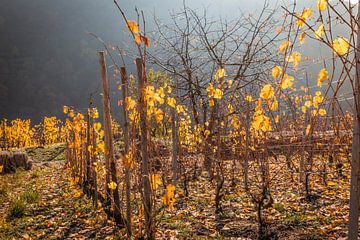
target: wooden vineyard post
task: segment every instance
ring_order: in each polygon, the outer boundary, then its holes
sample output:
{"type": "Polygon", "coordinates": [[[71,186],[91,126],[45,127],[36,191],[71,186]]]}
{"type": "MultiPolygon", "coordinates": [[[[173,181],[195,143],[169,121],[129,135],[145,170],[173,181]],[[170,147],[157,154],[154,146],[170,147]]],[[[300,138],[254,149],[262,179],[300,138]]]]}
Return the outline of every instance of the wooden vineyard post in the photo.
{"type": "Polygon", "coordinates": [[[144,207],[145,219],[147,239],[150,240],[154,239],[153,225],[152,220],[152,212],[151,195],[150,180],[149,169],[148,146],[148,142],[147,135],[148,137],[147,120],[147,111],[146,113],[147,105],[144,96],[146,85],[146,76],[144,63],[141,58],[137,58],[136,63],[138,76],[139,88],[139,105],[141,137],[141,145],[142,169],[141,173],[142,191],[142,196],[144,207]]]}
{"type": "Polygon", "coordinates": [[[178,161],[177,157],[178,153],[178,126],[176,110],[177,109],[173,108],[171,110],[172,119],[171,123],[172,131],[172,162],[173,180],[173,185],[176,186],[177,182],[177,177],[178,161]]]}
{"type": "Polygon", "coordinates": [[[88,196],[90,196],[89,186],[90,180],[90,157],[89,147],[91,143],[90,136],[90,112],[89,112],[91,108],[91,99],[89,99],[89,105],[87,110],[86,131],[86,137],[85,152],[86,150],[85,157],[85,177],[84,175],[85,181],[84,188],[88,196]]]}
{"type": "MultiPolygon", "coordinates": [[[[125,149],[125,155],[129,154],[130,146],[129,122],[129,118],[126,109],[126,99],[128,96],[128,82],[126,69],[125,67],[121,67],[122,92],[122,96],[123,104],[122,111],[124,123],[123,129],[125,149]]],[[[128,237],[130,238],[132,234],[131,225],[131,170],[131,165],[129,161],[132,161],[132,159],[128,159],[126,158],[128,162],[125,164],[125,169],[126,199],[126,226],[128,237]]]]}
{"type": "Polygon", "coordinates": [[[106,177],[106,188],[107,200],[110,200],[111,192],[108,184],[110,183],[110,176],[111,174],[111,181],[116,183],[116,188],[112,190],[113,195],[114,205],[114,217],[117,224],[123,224],[120,208],[120,199],[117,181],[116,165],[114,157],[113,142],[113,138],[111,121],[110,110],[110,104],[109,87],[106,68],[105,58],[105,54],[102,50],[99,54],[99,61],[101,73],[102,80],[103,94],[103,104],[104,118],[105,152],[105,162],[107,171],[110,171],[110,175],[107,172],[106,177]]]}
{"type": "Polygon", "coordinates": [[[86,161],[84,157],[84,133],[82,130],[80,133],[80,145],[79,154],[80,158],[79,161],[79,183],[82,188],[84,186],[85,170],[84,168],[85,162],[86,161]]]}
{"type": "Polygon", "coordinates": [[[304,124],[302,140],[302,153],[300,158],[299,173],[299,182],[302,186],[304,184],[305,180],[305,161],[306,139],[306,129],[308,124],[307,115],[305,114],[304,120],[304,124]]]}
{"type": "MultiPolygon", "coordinates": [[[[360,146],[359,148],[360,136],[359,130],[360,122],[360,95],[359,97],[360,89],[360,33],[358,30],[357,35],[357,47],[355,51],[356,67],[354,98],[355,107],[353,136],[352,149],[351,177],[350,196],[349,220],[348,239],[350,240],[354,240],[358,239],[359,222],[359,210],[360,178],[360,146]]],[[[357,27],[360,23],[360,19],[358,15],[357,19],[357,27]]],[[[358,14],[360,10],[360,0],[358,3],[358,14]]]]}
{"type": "Polygon", "coordinates": [[[250,138],[250,111],[249,106],[247,103],[246,118],[246,140],[245,151],[244,168],[243,166],[244,172],[244,187],[245,191],[248,191],[249,187],[248,186],[248,176],[249,160],[249,156],[250,156],[249,152],[250,138]]]}
{"type": "MultiPolygon", "coordinates": [[[[98,204],[98,194],[97,177],[96,166],[97,160],[95,155],[93,151],[92,157],[91,155],[92,169],[92,173],[91,177],[93,181],[92,183],[93,185],[93,205],[95,206],[95,210],[97,208],[98,204]]],[[[96,149],[96,145],[95,130],[93,126],[93,121],[91,118],[90,127],[92,130],[92,148],[95,149],[96,149]]]]}

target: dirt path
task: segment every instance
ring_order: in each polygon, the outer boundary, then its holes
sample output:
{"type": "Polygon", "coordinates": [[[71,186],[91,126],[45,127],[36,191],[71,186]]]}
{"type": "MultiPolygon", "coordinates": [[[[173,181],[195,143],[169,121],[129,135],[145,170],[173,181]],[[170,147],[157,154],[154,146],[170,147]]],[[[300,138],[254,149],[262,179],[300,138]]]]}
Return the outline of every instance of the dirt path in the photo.
{"type": "Polygon", "coordinates": [[[69,190],[68,183],[64,177],[64,161],[56,161],[58,162],[36,163],[31,171],[19,171],[15,174],[0,177],[0,239],[117,239],[115,235],[122,235],[113,223],[107,220],[106,216],[102,210],[95,211],[90,200],[85,197],[74,197],[73,190],[69,190]]]}

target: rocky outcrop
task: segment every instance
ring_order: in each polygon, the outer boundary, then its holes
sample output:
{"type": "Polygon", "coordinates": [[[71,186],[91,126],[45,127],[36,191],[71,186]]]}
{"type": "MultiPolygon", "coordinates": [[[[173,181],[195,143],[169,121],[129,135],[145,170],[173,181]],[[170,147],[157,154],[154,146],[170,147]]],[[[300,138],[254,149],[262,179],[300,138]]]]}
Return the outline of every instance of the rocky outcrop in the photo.
{"type": "Polygon", "coordinates": [[[0,166],[2,166],[2,171],[0,174],[15,173],[17,168],[22,168],[26,170],[30,170],[32,167],[32,162],[28,157],[27,153],[22,151],[16,151],[12,152],[8,151],[1,151],[0,154],[0,166]]]}

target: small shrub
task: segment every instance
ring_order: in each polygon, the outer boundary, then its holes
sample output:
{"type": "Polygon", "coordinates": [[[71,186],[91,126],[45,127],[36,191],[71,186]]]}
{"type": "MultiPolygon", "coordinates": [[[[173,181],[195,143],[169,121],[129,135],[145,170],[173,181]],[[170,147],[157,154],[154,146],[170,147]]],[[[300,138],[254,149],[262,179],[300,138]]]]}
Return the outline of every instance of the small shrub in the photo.
{"type": "Polygon", "coordinates": [[[20,199],[17,199],[10,204],[9,209],[7,216],[8,221],[9,220],[13,220],[14,219],[23,217],[25,214],[26,206],[24,201],[20,199]]]}
{"type": "Polygon", "coordinates": [[[39,198],[39,194],[35,191],[31,190],[31,191],[26,192],[22,195],[22,199],[26,202],[30,204],[36,202],[39,198]]]}
{"type": "Polygon", "coordinates": [[[3,197],[7,196],[8,189],[6,189],[8,188],[4,186],[0,186],[0,198],[3,197]]]}
{"type": "Polygon", "coordinates": [[[302,222],[303,218],[301,214],[299,213],[294,212],[294,213],[287,214],[286,218],[285,219],[285,224],[292,226],[300,225],[302,222]]]}
{"type": "Polygon", "coordinates": [[[274,203],[273,206],[274,209],[281,213],[285,212],[286,210],[283,204],[279,203],[274,203]]]}
{"type": "Polygon", "coordinates": [[[40,177],[39,176],[38,172],[33,172],[32,174],[31,172],[30,178],[33,179],[40,177]]]}

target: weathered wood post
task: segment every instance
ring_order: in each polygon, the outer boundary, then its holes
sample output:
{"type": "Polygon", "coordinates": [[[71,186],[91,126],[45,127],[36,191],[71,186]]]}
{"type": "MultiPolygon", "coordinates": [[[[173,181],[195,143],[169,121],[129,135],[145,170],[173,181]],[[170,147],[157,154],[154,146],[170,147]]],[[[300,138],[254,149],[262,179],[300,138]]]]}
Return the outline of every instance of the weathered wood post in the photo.
{"type": "Polygon", "coordinates": [[[249,155],[250,139],[250,110],[249,105],[247,102],[246,119],[246,129],[245,148],[245,156],[243,170],[244,168],[244,187],[245,191],[248,191],[249,187],[248,182],[248,175],[249,161],[250,153],[249,155]]]}
{"type": "Polygon", "coordinates": [[[142,186],[142,195],[144,207],[147,238],[149,240],[154,239],[153,225],[152,218],[152,203],[151,194],[149,169],[148,148],[148,139],[147,116],[147,105],[144,94],[146,87],[146,72],[144,63],[141,58],[137,58],[136,63],[138,76],[139,92],[139,106],[140,120],[141,142],[141,146],[142,168],[141,176],[142,186]]]}
{"type": "MultiPolygon", "coordinates": [[[[360,48],[360,31],[357,31],[357,47],[355,51],[356,69],[355,83],[354,96],[355,109],[354,118],[354,128],[353,133],[352,152],[351,177],[350,196],[349,221],[348,240],[354,240],[358,239],[358,235],[359,225],[358,221],[359,219],[359,210],[360,178],[360,152],[359,154],[360,148],[359,146],[360,138],[359,128],[360,124],[360,98],[359,94],[360,90],[360,48]]],[[[360,19],[360,1],[358,1],[358,7],[357,26],[359,29],[360,19]]]]}
{"type": "Polygon", "coordinates": [[[178,161],[177,157],[178,153],[178,121],[175,107],[171,109],[171,113],[172,119],[171,123],[172,131],[172,162],[173,180],[173,185],[176,186],[177,182],[178,161]]]}
{"type": "MultiPolygon", "coordinates": [[[[91,177],[93,181],[92,180],[93,190],[93,204],[95,208],[96,209],[97,209],[98,203],[98,193],[97,174],[95,167],[96,169],[97,160],[93,150],[93,152],[93,153],[91,157],[92,167],[91,177]]],[[[92,150],[96,149],[96,135],[95,130],[93,126],[93,121],[91,118],[90,127],[92,130],[92,150]]]]}
{"type": "Polygon", "coordinates": [[[114,213],[115,221],[119,224],[123,224],[120,208],[120,198],[119,194],[117,176],[116,169],[116,165],[114,157],[113,142],[113,138],[111,121],[110,110],[110,105],[109,86],[106,68],[105,58],[105,54],[102,50],[99,54],[99,61],[101,73],[102,80],[103,94],[104,128],[105,138],[105,158],[106,168],[110,173],[109,175],[107,172],[106,177],[106,188],[107,198],[109,201],[111,196],[110,191],[108,184],[110,183],[110,174],[111,176],[111,181],[116,183],[117,185],[115,189],[113,189],[114,213]]]}
{"type": "MultiPolygon", "coordinates": [[[[121,67],[120,72],[121,70],[122,90],[122,98],[123,102],[122,111],[124,123],[123,128],[124,139],[125,151],[125,155],[129,154],[130,146],[129,122],[129,118],[126,109],[126,100],[128,96],[128,81],[126,69],[125,67],[121,67]]],[[[130,166],[126,166],[125,164],[125,173],[126,195],[126,225],[128,237],[130,238],[132,234],[131,223],[131,170],[130,166]]]]}
{"type": "Polygon", "coordinates": [[[90,136],[90,112],[88,111],[91,111],[91,99],[90,97],[86,118],[87,116],[86,125],[86,133],[85,156],[85,173],[84,180],[85,178],[84,185],[84,189],[88,196],[90,196],[89,185],[91,177],[90,174],[91,169],[90,162],[90,156],[89,147],[91,143],[90,136]]]}

